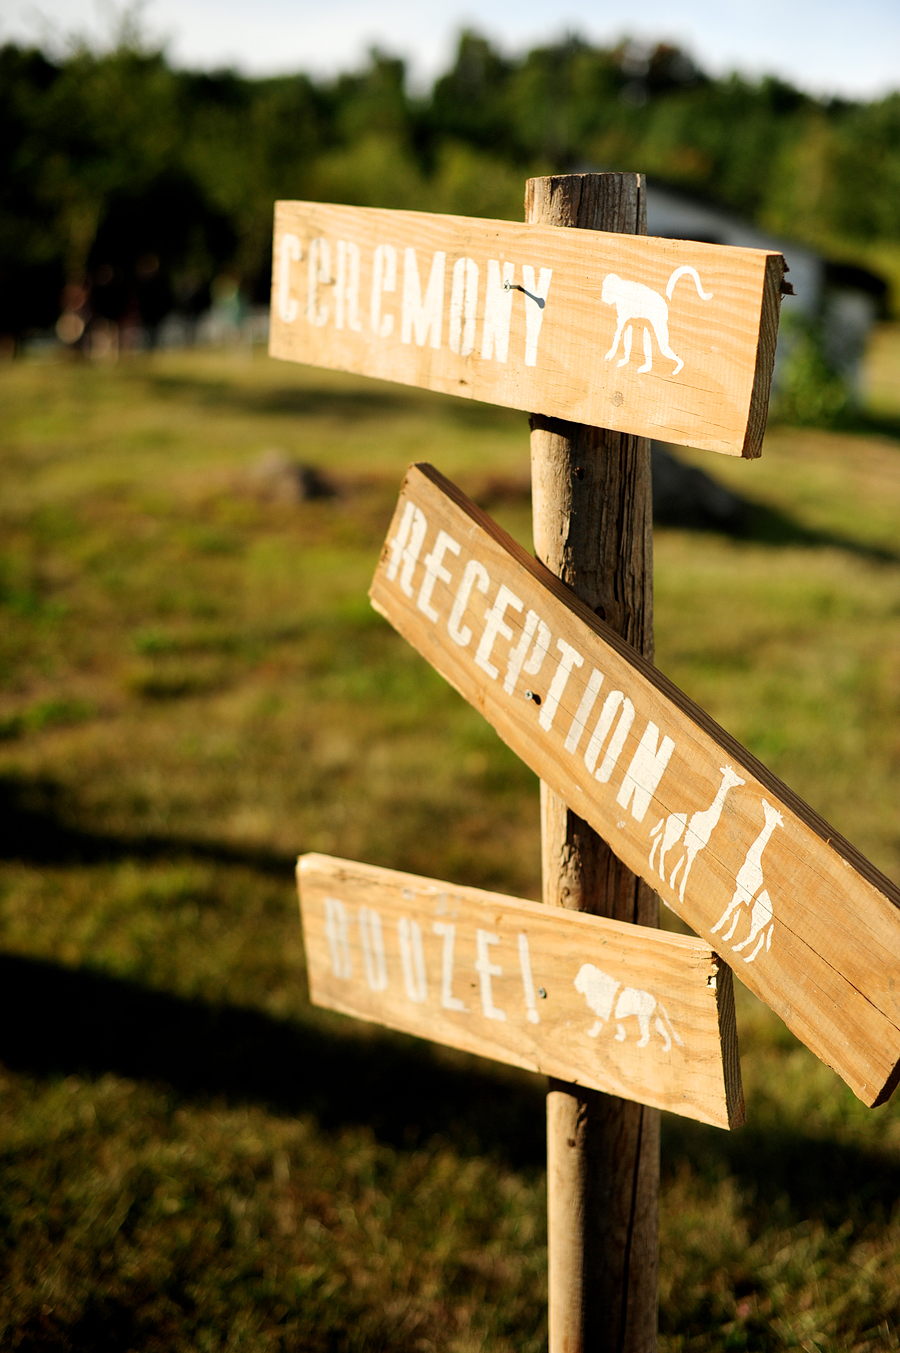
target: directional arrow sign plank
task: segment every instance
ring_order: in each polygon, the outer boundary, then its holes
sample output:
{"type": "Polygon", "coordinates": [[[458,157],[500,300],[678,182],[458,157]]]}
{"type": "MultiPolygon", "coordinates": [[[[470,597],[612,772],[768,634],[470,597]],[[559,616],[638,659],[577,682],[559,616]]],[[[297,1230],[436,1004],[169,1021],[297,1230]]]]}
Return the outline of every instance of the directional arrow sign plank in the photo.
{"type": "Polygon", "coordinates": [[[452,216],[296,202],[276,203],[270,352],[275,357],[367,375],[584,423],[747,457],[760,455],[772,372],[784,265],[781,254],[682,241],[452,216]]]}
{"type": "Polygon", "coordinates": [[[370,592],[372,603],[491,724],[514,751],[608,842],[622,861],[657,889],[664,901],[730,962],[744,980],[824,1062],[836,1069],[864,1102],[873,1106],[889,1097],[900,1071],[900,892],[751,755],[582,604],[568,589],[433,468],[424,464],[410,469],[370,592]]]}
{"type": "Polygon", "coordinates": [[[312,1002],[470,1052],[665,1109],[721,1127],[735,1127],[744,1121],[731,972],[701,941],[321,855],[301,856],[297,872],[312,1002]]]}

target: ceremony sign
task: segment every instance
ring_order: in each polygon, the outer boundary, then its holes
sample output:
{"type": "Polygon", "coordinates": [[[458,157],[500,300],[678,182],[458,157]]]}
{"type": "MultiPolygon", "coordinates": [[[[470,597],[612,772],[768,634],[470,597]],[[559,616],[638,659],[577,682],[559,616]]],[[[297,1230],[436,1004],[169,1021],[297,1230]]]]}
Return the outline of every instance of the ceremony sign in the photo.
{"type": "Polygon", "coordinates": [[[296,870],[312,1003],[473,1053],[661,1108],[720,1127],[735,1127],[744,1121],[731,971],[703,941],[317,854],[301,856],[296,870]]]}
{"type": "Polygon", "coordinates": [[[746,457],[760,455],[771,383],[784,265],[778,253],[678,240],[413,212],[286,201],[276,203],[270,348],[274,357],[370,376],[583,423],[746,457]]]}
{"type": "MultiPolygon", "coordinates": [[[[565,586],[430,465],[409,470],[371,589],[372,604],[494,727],[513,751],[606,840],[625,865],[657,889],[664,901],[738,969],[741,979],[779,1014],[788,1026],[870,1106],[888,1098],[900,1073],[900,895],[895,887],[762,765],[589,610],[565,586]]],[[[546,924],[564,925],[564,915],[554,908],[546,924]]]]}

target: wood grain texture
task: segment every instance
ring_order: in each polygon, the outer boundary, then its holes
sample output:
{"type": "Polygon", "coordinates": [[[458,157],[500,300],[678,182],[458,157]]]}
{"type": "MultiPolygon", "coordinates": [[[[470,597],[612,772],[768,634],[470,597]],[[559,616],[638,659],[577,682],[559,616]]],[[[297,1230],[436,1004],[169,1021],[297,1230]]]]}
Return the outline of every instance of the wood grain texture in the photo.
{"type": "Polygon", "coordinates": [[[588,424],[749,457],[760,453],[779,310],[783,256],[762,251],[613,233],[570,229],[540,225],[301,202],[276,203],[270,350],[275,357],[363,374],[588,424]]]}
{"type": "Polygon", "coordinates": [[[549,1353],[603,1353],[621,1349],[631,1353],[656,1353],[658,1329],[658,1247],[651,1253],[650,1245],[658,1233],[658,1186],[659,1110],[643,1106],[633,1122],[620,1112],[596,1114],[594,1092],[570,1087],[550,1090],[547,1100],[548,1168],[549,1353]],[[619,1185],[619,1175],[634,1182],[631,1195],[619,1185]],[[570,1244],[572,1235],[587,1237],[587,1245],[570,1244]],[[609,1258],[602,1266],[595,1261],[599,1251],[609,1258]]]}
{"type": "Polygon", "coordinates": [[[554,912],[538,903],[316,854],[300,857],[297,873],[312,1003],[500,1061],[633,1098],[724,1128],[742,1123],[744,1111],[736,1043],[731,973],[704,942],[593,917],[554,912]]]}
{"type": "Polygon", "coordinates": [[[900,892],[785,786],[431,466],[410,469],[370,594],[374,606],[485,716],[511,748],[610,844],[616,855],[732,964],[740,976],[824,1062],[835,1068],[866,1104],[882,1103],[896,1085],[900,1058],[900,892]]]}
{"type": "MultiPolygon", "coordinates": [[[[652,1353],[657,1344],[658,1312],[659,1111],[643,1104],[553,1081],[547,1105],[549,1281],[549,1353],[652,1353]]],[[[586,605],[652,660],[652,497],[649,442],[645,438],[532,414],[531,453],[535,550],[541,560],[586,605]]],[[[543,781],[541,793],[543,898],[546,903],[645,925],[658,925],[657,894],[617,858],[608,844],[543,781]]],[[[646,235],[646,191],[642,175],[609,173],[533,179],[526,184],[526,220],[530,223],[646,235]]]]}

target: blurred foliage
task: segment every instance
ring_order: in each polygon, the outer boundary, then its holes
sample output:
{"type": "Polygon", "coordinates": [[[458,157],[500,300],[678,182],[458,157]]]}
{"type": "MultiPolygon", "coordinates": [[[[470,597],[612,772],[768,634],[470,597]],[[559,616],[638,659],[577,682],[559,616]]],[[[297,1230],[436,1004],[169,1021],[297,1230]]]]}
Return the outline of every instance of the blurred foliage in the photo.
{"type": "Polygon", "coordinates": [[[784,355],[777,387],[773,395],[772,414],[777,418],[793,425],[828,427],[839,426],[852,416],[856,403],[853,391],[845,378],[829,358],[823,324],[792,312],[782,315],[779,330],[779,342],[784,355]]]}
{"type": "Polygon", "coordinates": [[[373,49],[365,69],[320,82],[302,74],[265,79],[178,70],[130,29],[106,52],[78,48],[58,59],[10,44],[0,49],[0,334],[16,336],[55,323],[66,286],[90,290],[92,312],[119,319],[131,311],[149,326],[174,307],[187,314],[207,308],[211,282],[224,272],[240,283],[246,300],[266,300],[273,200],[288,197],[519,218],[526,175],[584,168],[636,169],[741,212],[759,224],[900,278],[900,92],[870,104],[817,100],[777,79],[709,78],[678,47],[627,42],[602,50],[573,37],[510,60],[475,32],[462,33],[453,65],[424,96],[410,93],[403,61],[373,49]]]}

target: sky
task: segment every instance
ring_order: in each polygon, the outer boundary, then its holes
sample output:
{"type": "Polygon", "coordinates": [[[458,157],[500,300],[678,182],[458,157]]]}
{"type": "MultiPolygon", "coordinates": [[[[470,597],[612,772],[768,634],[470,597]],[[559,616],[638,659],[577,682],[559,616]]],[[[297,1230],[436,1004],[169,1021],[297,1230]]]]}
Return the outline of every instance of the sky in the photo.
{"type": "MultiPolygon", "coordinates": [[[[360,67],[371,45],[407,59],[413,84],[422,88],[449,65],[460,29],[473,26],[511,55],[573,31],[598,44],[609,44],[627,35],[642,40],[677,42],[711,75],[737,70],[751,77],[773,73],[814,94],[870,99],[900,88],[900,0],[728,0],[513,0],[326,0],[152,0],[139,1],[140,26],[149,37],[163,41],[176,64],[198,68],[234,67],[251,75],[303,70],[323,76],[360,67]]],[[[24,40],[59,49],[73,33],[105,46],[125,7],[112,0],[4,0],[0,9],[0,41],[24,40]]]]}

